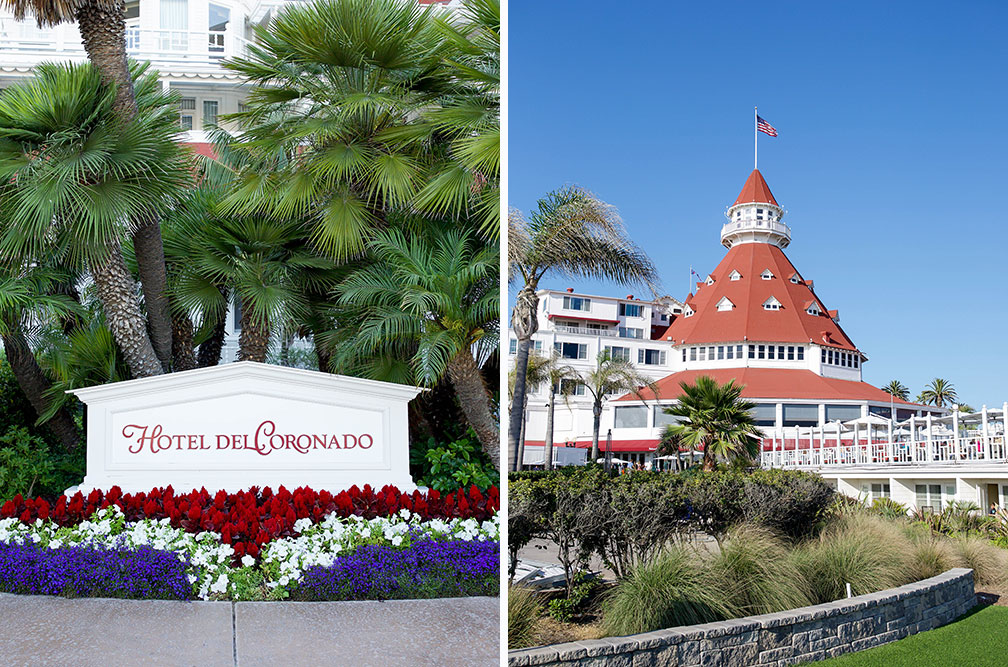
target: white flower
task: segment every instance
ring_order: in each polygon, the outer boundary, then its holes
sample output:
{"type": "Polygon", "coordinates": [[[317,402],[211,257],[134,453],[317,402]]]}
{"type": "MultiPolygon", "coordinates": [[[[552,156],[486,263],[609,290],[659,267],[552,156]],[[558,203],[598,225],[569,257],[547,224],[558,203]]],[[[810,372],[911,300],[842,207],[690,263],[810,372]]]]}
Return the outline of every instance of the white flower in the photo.
{"type": "Polygon", "coordinates": [[[246,567],[251,567],[255,563],[255,559],[251,556],[247,555],[244,555],[241,560],[242,565],[246,567]]]}
{"type": "Polygon", "coordinates": [[[222,593],[226,592],[228,581],[227,574],[221,574],[216,581],[210,588],[210,591],[216,593],[222,593]]]}

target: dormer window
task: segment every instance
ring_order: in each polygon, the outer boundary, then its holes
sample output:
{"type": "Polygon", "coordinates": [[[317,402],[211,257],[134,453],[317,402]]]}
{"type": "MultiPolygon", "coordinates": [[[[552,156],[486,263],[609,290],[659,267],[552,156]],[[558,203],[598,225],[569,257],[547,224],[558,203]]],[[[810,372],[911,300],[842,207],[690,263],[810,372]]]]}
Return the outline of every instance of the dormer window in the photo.
{"type": "Polygon", "coordinates": [[[705,282],[708,285],[713,285],[715,281],[711,275],[708,275],[708,276],[705,282]]]}
{"type": "Polygon", "coordinates": [[[806,311],[809,315],[818,316],[822,313],[815,302],[812,302],[807,306],[806,311]]]}
{"type": "Polygon", "coordinates": [[[766,310],[771,310],[775,311],[780,310],[781,304],[775,297],[771,296],[770,298],[766,300],[763,304],[763,308],[766,310]]]}
{"type": "Polygon", "coordinates": [[[761,274],[761,279],[764,280],[771,280],[774,276],[770,270],[769,269],[765,269],[761,274]]]}
{"type": "Polygon", "coordinates": [[[734,304],[726,297],[722,297],[722,299],[718,302],[716,307],[718,311],[730,311],[734,308],[734,304]]]}
{"type": "Polygon", "coordinates": [[[798,284],[800,283],[800,279],[797,273],[795,273],[789,279],[792,284],[798,284]]]}
{"type": "Polygon", "coordinates": [[[685,317],[690,317],[694,315],[694,311],[691,308],[687,307],[684,312],[683,315],[685,317]]]}
{"type": "Polygon", "coordinates": [[[732,281],[736,281],[740,280],[742,276],[737,270],[733,270],[729,277],[731,282],[732,281]]]}

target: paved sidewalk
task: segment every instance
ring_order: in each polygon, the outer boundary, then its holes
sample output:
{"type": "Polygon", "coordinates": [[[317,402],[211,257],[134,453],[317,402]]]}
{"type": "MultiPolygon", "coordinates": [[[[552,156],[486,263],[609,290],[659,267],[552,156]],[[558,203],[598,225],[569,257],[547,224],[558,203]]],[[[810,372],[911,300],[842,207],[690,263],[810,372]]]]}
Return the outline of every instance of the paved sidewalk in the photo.
{"type": "Polygon", "coordinates": [[[59,665],[100,666],[137,665],[251,667],[274,665],[343,665],[392,667],[396,665],[478,666],[499,664],[499,599],[490,597],[372,602],[289,603],[281,602],[189,602],[88,599],[69,600],[55,597],[0,594],[0,665],[59,665]]]}

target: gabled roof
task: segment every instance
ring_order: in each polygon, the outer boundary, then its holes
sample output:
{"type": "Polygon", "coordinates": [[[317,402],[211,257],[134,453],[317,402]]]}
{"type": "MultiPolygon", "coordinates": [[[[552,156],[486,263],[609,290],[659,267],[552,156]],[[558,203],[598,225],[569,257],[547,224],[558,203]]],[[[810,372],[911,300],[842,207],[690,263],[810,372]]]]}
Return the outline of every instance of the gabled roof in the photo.
{"type": "Polygon", "coordinates": [[[754,169],[749,176],[733,206],[745,203],[768,203],[775,206],[779,206],[772,194],[765,180],[758,169],[754,169]]]}
{"type": "MultiPolygon", "coordinates": [[[[826,401],[835,400],[867,400],[894,404],[901,407],[917,405],[908,401],[893,400],[891,395],[865,382],[824,377],[805,369],[792,369],[744,367],[740,368],[700,369],[683,371],[671,374],[657,382],[658,400],[675,400],[683,393],[679,382],[695,383],[698,376],[706,375],[723,384],[731,380],[743,385],[742,396],[751,399],[814,399],[826,401]]],[[[632,392],[621,397],[617,401],[641,401],[639,397],[632,392]]],[[[643,395],[651,401],[651,391],[645,391],[643,395]]]]}
{"type": "Polygon", "coordinates": [[[762,280],[759,275],[767,267],[777,276],[789,276],[797,272],[782,250],[775,245],[763,243],[741,243],[730,248],[717,268],[711,272],[715,276],[728,275],[734,270],[743,275],[739,281],[721,280],[687,299],[686,306],[696,312],[692,317],[675,319],[660,338],[674,340],[679,344],[751,341],[758,342],[782,342],[827,344],[845,350],[856,351],[856,347],[836,322],[826,318],[809,315],[804,304],[817,299],[807,284],[795,284],[788,281],[762,280]],[[779,311],[765,311],[762,304],[773,295],[783,306],[779,311]],[[718,311],[716,305],[725,296],[736,306],[730,311],[718,311]],[[824,330],[830,335],[826,340],[823,336],[824,330]]]}

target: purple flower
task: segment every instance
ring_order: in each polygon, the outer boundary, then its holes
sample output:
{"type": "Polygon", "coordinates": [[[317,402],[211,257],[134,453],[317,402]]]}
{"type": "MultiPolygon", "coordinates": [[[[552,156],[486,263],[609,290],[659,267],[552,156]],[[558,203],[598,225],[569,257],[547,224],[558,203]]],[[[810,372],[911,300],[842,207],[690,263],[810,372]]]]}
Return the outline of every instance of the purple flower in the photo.
{"type": "Polygon", "coordinates": [[[499,542],[439,541],[425,539],[415,541],[406,549],[375,545],[363,545],[351,554],[338,558],[330,567],[317,566],[307,569],[301,579],[295,597],[308,600],[344,600],[424,598],[498,594],[500,555],[499,542]]]}
{"type": "Polygon", "coordinates": [[[24,544],[0,543],[0,590],[12,593],[58,595],[73,597],[99,597],[191,600],[195,596],[186,574],[188,563],[179,559],[177,554],[144,546],[133,548],[100,548],[88,545],[63,547],[52,549],[29,542],[24,544]]]}

